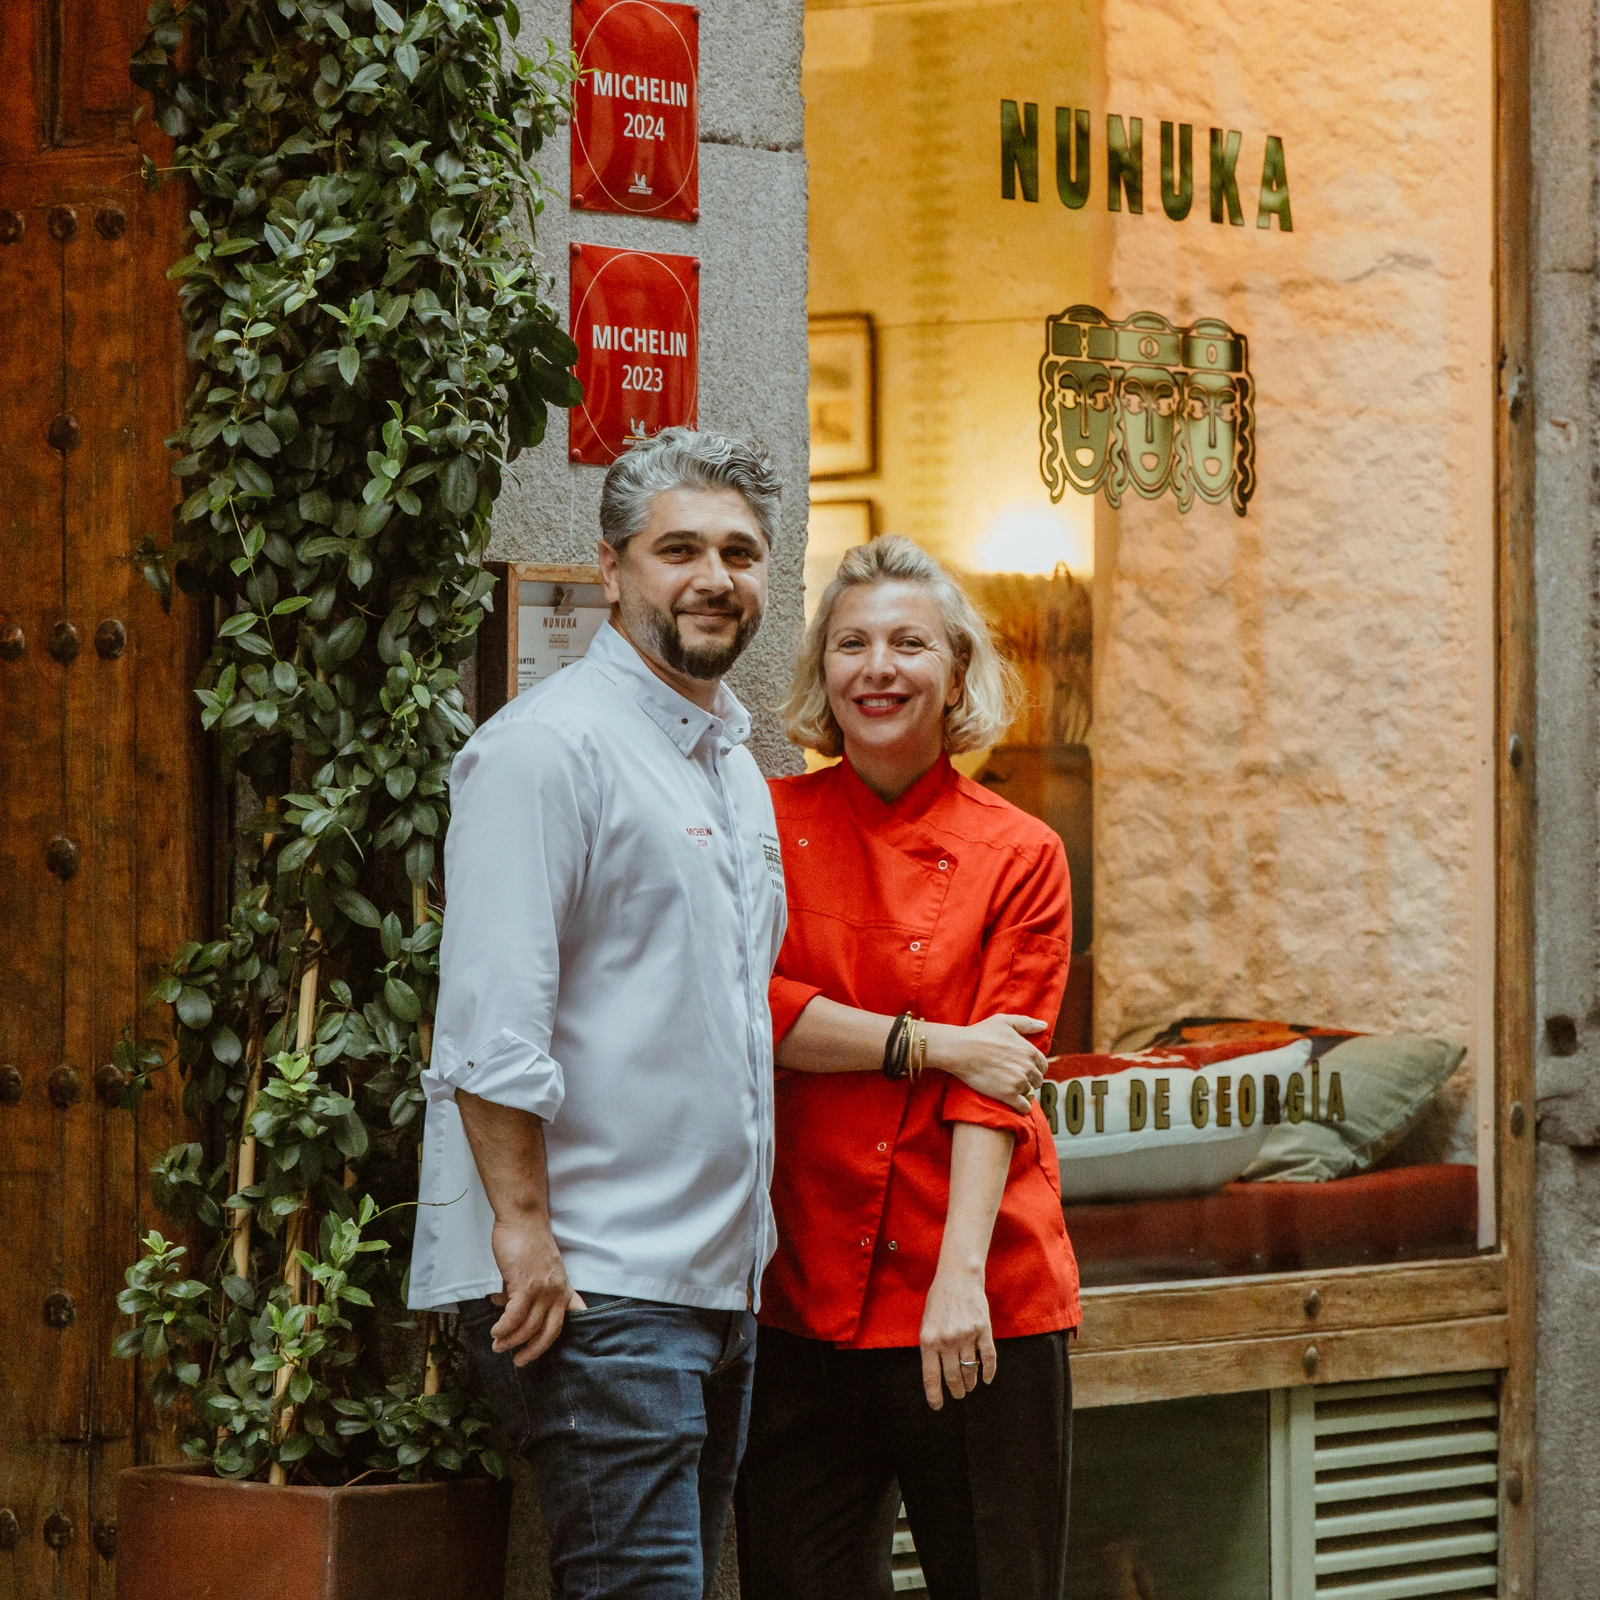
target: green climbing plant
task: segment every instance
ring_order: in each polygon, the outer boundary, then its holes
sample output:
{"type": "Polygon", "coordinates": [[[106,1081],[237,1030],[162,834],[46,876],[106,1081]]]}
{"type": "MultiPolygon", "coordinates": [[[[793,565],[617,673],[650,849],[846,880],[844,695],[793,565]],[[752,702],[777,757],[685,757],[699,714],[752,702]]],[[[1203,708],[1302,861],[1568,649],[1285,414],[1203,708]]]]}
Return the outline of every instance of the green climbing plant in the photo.
{"type": "Polygon", "coordinates": [[[169,537],[145,539],[136,556],[166,604],[176,588],[212,608],[216,637],[196,689],[230,802],[227,926],[178,950],[152,1000],[172,1007],[176,1052],[128,1032],[118,1054],[133,1109],[156,1071],[175,1063],[202,1139],[167,1151],[153,1173],[157,1201],[185,1224],[195,1253],[152,1232],[118,1302],[133,1320],[117,1351],[141,1359],[153,1398],[183,1416],[188,1455],[227,1476],[336,1483],[377,1469],[410,1480],[481,1469],[501,1473],[483,1408],[445,1382],[436,1329],[405,1338],[404,1267],[412,1222],[441,919],[433,883],[452,758],[470,732],[459,676],[493,592],[481,560],[506,465],[543,437],[548,408],[576,402],[575,349],[560,325],[528,243],[544,197],[533,159],[566,103],[575,64],[550,46],[522,54],[516,8],[501,0],[157,0],[132,71],[175,149],[170,169],[145,178],[192,185],[193,250],[173,266],[195,379],[173,447],[186,492],[169,537]]]}

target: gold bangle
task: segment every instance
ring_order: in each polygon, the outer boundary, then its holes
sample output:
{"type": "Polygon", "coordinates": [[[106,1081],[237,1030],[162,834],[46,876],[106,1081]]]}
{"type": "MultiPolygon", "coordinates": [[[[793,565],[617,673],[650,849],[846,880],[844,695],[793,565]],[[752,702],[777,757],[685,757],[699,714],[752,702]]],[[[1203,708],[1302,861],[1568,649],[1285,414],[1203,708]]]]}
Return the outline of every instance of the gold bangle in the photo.
{"type": "Polygon", "coordinates": [[[908,1063],[910,1078],[914,1083],[925,1067],[926,1049],[926,1037],[919,1019],[912,1019],[909,1025],[911,1032],[911,1038],[908,1063]]]}

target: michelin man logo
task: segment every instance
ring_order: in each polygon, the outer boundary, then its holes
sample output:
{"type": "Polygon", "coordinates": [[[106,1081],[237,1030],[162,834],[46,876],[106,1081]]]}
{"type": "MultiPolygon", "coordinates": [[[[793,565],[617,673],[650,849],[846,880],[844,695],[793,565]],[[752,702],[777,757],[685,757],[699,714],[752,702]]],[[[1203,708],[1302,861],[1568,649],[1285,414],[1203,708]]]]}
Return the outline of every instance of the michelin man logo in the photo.
{"type": "Polygon", "coordinates": [[[1149,500],[1170,491],[1184,512],[1197,498],[1212,504],[1230,502],[1241,517],[1255,489],[1253,381],[1248,370],[1248,340],[1219,319],[1205,318],[1181,329],[1155,312],[1141,312],[1115,323],[1094,307],[1078,305],[1047,319],[1045,353],[1040,363],[1041,473],[1055,503],[1070,487],[1089,496],[1102,490],[1114,508],[1130,489],[1149,500]]]}

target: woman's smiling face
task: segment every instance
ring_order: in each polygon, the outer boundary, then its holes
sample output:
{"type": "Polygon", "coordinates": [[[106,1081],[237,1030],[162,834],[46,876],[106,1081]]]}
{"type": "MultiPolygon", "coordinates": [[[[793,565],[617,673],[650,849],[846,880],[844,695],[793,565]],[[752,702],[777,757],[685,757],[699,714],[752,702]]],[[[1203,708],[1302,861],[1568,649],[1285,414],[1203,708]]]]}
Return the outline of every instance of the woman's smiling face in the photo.
{"type": "Polygon", "coordinates": [[[915,582],[891,581],[850,587],[837,599],[829,623],[822,662],[829,704],[843,736],[846,754],[860,771],[863,757],[870,765],[905,763],[919,773],[932,764],[944,747],[944,711],[961,700],[962,685],[937,601],[928,587],[915,582]]]}

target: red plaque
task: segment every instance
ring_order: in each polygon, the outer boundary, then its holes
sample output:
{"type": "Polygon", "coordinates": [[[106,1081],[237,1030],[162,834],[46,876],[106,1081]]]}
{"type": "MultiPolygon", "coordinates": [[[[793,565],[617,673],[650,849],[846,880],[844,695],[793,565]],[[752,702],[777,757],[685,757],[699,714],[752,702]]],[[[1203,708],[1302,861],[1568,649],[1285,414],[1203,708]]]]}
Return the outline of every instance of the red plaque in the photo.
{"type": "Polygon", "coordinates": [[[584,388],[584,401],[570,412],[570,460],[608,466],[630,445],[673,425],[697,425],[699,260],[692,256],[656,254],[584,244],[571,245],[571,335],[580,350],[575,372],[584,388]]]}
{"type": "Polygon", "coordinates": [[[573,9],[573,45],[583,73],[574,87],[571,150],[571,207],[646,215],[667,219],[698,219],[698,7],[659,0],[576,0],[573,9]]]}

